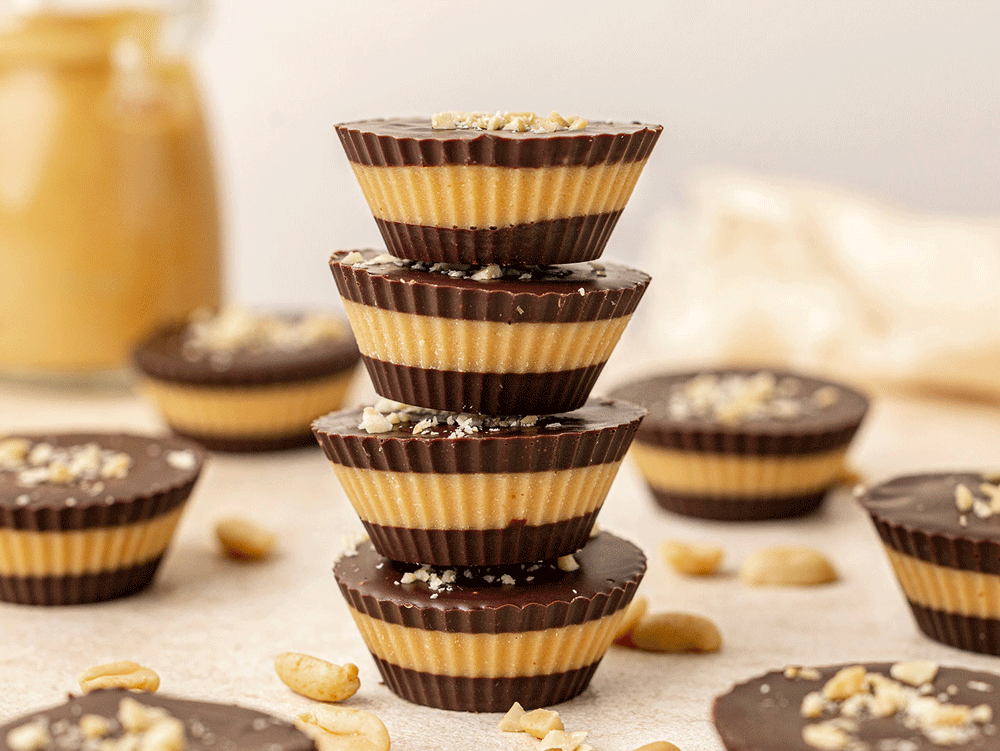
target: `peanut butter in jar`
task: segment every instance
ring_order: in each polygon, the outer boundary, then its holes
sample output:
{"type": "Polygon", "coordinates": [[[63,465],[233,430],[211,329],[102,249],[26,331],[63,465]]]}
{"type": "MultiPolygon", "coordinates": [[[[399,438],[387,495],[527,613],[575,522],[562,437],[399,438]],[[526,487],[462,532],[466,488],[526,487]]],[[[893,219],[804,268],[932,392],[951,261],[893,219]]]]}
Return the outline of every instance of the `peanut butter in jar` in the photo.
{"type": "Polygon", "coordinates": [[[41,12],[0,17],[0,375],[77,378],[126,366],[131,346],[160,322],[186,317],[194,308],[217,306],[220,292],[220,239],[213,165],[195,81],[183,57],[162,52],[169,21],[162,9],[132,8],[82,12],[56,11],[49,2],[41,12]]]}

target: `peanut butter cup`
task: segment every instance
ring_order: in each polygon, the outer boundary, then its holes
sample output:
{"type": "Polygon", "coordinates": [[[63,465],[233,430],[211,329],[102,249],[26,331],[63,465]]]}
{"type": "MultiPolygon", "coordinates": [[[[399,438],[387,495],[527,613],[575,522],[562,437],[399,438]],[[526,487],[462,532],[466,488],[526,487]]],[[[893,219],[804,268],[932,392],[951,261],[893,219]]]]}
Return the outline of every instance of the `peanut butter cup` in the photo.
{"type": "Polygon", "coordinates": [[[575,555],[542,563],[498,567],[446,568],[393,562],[379,555],[369,541],[344,554],[334,566],[334,575],[360,631],[388,686],[403,698],[416,703],[446,709],[482,712],[505,711],[516,701],[526,708],[550,705],[570,699],[585,689],[612,640],[646,568],[645,556],[635,545],[604,531],[591,539],[575,555]]]}
{"type": "Polygon", "coordinates": [[[484,117],[474,113],[441,113],[433,119],[371,120],[339,124],[336,130],[389,251],[396,257],[432,262],[518,265],[574,263],[599,258],[662,129],[658,124],[593,122],[551,114],[547,119],[528,113],[507,113],[484,117]]]}
{"type": "Polygon", "coordinates": [[[15,434],[0,439],[0,600],[35,605],[65,605],[107,600],[137,593],[150,584],[168,546],[183,509],[202,468],[205,452],[192,442],[174,438],[159,438],[122,434],[74,433],[46,435],[15,434]]]}
{"type": "Polygon", "coordinates": [[[920,629],[930,638],[967,651],[1000,655],[1000,491],[999,478],[974,472],[920,474],[900,477],[870,488],[860,496],[860,503],[869,512],[889,560],[920,629]]]}
{"type": "Polygon", "coordinates": [[[306,735],[288,723],[265,713],[235,705],[196,701],[121,689],[110,689],[73,697],[63,704],[34,712],[0,726],[0,751],[25,751],[29,749],[186,749],[190,751],[217,751],[224,749],[243,751],[314,751],[317,747],[306,735]]]}
{"type": "Polygon", "coordinates": [[[259,451],[289,448],[311,444],[310,424],[313,419],[341,406],[360,357],[347,323],[329,314],[268,314],[233,308],[159,330],[138,346],[134,353],[134,362],[141,375],[141,390],[155,403],[173,432],[193,438],[208,448],[221,451],[259,451]]]}
{"type": "Polygon", "coordinates": [[[943,748],[982,751],[998,748],[996,716],[1000,717],[1000,675],[920,661],[912,662],[837,665],[812,668],[787,667],[738,684],[714,701],[713,722],[727,751],[852,751],[939,751],[943,748]]]}
{"type": "Polygon", "coordinates": [[[434,265],[398,259],[372,250],[335,252],[330,265],[375,390],[385,398],[425,408],[490,415],[550,414],[570,411],[582,407],[650,281],[648,274],[621,266],[599,262],[515,269],[496,266],[434,265]]]}
{"type": "Polygon", "coordinates": [[[528,563],[572,553],[586,542],[605,497],[646,410],[624,401],[592,400],[578,410],[554,415],[501,418],[438,412],[391,403],[333,413],[314,422],[313,431],[379,553],[393,560],[440,565],[473,566],[528,563]]]}
{"type": "Polygon", "coordinates": [[[868,400],[857,391],[840,384],[785,371],[724,369],[658,375],[624,385],[614,390],[612,396],[638,403],[649,410],[632,446],[632,453],[657,502],[665,509],[690,516],[722,520],[754,520],[805,514],[819,506],[829,488],[844,476],[846,452],[867,411],[868,400]]]}

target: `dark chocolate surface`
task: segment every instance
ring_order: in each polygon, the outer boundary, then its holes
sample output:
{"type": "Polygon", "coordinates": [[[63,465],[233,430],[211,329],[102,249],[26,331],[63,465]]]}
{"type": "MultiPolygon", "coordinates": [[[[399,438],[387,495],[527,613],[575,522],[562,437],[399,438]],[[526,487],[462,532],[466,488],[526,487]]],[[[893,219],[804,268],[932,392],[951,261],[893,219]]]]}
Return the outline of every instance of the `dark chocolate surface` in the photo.
{"type": "Polygon", "coordinates": [[[971,511],[961,514],[956,506],[955,491],[958,484],[965,484],[977,499],[986,499],[979,486],[986,481],[982,474],[973,472],[952,472],[902,476],[869,488],[859,499],[862,506],[868,511],[883,542],[897,551],[928,562],[948,567],[1000,575],[1000,515],[982,519],[971,511]],[[967,523],[964,527],[960,521],[964,515],[967,523]]]}
{"type": "MultiPolygon", "coordinates": [[[[713,720],[727,751],[816,751],[815,747],[806,744],[802,737],[803,726],[831,718],[826,716],[813,720],[803,719],[800,715],[802,700],[808,693],[822,689],[823,684],[846,664],[817,668],[823,676],[817,681],[784,678],[782,671],[774,671],[737,685],[728,693],[716,698],[713,709],[713,720]],[[761,687],[766,684],[769,688],[763,691],[761,687]]],[[[959,691],[948,701],[973,707],[983,703],[991,705],[995,716],[1000,716],[1000,675],[957,668],[941,667],[934,684],[937,693],[944,692],[949,685],[955,685],[959,691]],[[969,688],[969,681],[987,683],[994,690],[987,692],[969,688]]],[[[859,738],[874,750],[880,740],[897,738],[911,741],[915,745],[907,747],[908,751],[940,751],[942,746],[933,744],[918,730],[907,729],[895,715],[880,719],[866,719],[861,722],[859,738]]],[[[963,751],[974,749],[997,749],[998,741],[996,735],[982,737],[971,743],[946,747],[963,751]]],[[[866,664],[866,670],[888,674],[891,663],[866,664]]]]}
{"type": "Polygon", "coordinates": [[[300,348],[282,348],[274,347],[234,350],[230,361],[223,367],[205,353],[193,360],[185,354],[191,350],[184,345],[188,337],[186,324],[173,324],[155,332],[136,347],[133,356],[135,366],[144,374],[155,379],[197,386],[254,386],[324,378],[353,367],[361,356],[349,328],[345,321],[343,337],[319,342],[300,348]]]}
{"type": "Polygon", "coordinates": [[[532,373],[481,373],[438,370],[399,365],[363,356],[363,361],[376,393],[388,399],[432,409],[495,415],[563,413],[583,407],[604,367],[604,362],[582,368],[568,370],[532,373]]]}
{"type": "Polygon", "coordinates": [[[175,426],[171,431],[176,435],[192,439],[211,451],[231,453],[239,453],[281,451],[314,446],[313,434],[307,430],[300,433],[275,435],[241,436],[230,436],[215,434],[199,434],[189,431],[178,430],[175,426]]]}
{"type": "Polygon", "coordinates": [[[380,167],[393,166],[489,165],[528,168],[572,166],[591,166],[608,163],[641,161],[647,159],[662,130],[662,125],[589,121],[584,130],[568,130],[545,133],[494,131],[471,129],[434,130],[429,118],[401,118],[393,120],[369,120],[337,124],[336,130],[349,160],[355,163],[380,167]]]}
{"type": "Polygon", "coordinates": [[[36,434],[12,433],[2,437],[24,437],[35,443],[45,442],[55,446],[66,447],[95,443],[102,448],[122,452],[130,456],[133,463],[125,477],[102,479],[99,493],[90,485],[45,483],[31,487],[25,487],[17,482],[17,471],[0,469],[0,527],[44,531],[68,531],[129,524],[169,512],[184,503],[191,491],[205,460],[205,451],[193,442],[173,437],[155,437],[116,433],[82,433],[36,434]],[[190,452],[197,459],[192,469],[174,467],[167,461],[170,451],[190,452]]]}
{"type": "MultiPolygon", "coordinates": [[[[185,723],[187,751],[314,751],[315,745],[309,738],[291,725],[265,713],[233,705],[188,700],[141,692],[114,689],[102,690],[71,698],[65,704],[31,713],[0,727],[0,751],[11,751],[6,739],[9,731],[40,717],[48,719],[50,724],[64,720],[76,726],[83,714],[93,714],[115,719],[122,699],[127,697],[146,705],[163,708],[185,723]]],[[[109,737],[119,737],[122,733],[116,722],[116,732],[109,737]]]]}
{"type": "Polygon", "coordinates": [[[565,264],[589,261],[600,257],[621,215],[620,211],[547,220],[496,228],[457,228],[417,225],[390,221],[374,217],[389,251],[397,257],[429,262],[496,264],[507,266],[528,266],[538,264],[565,264]]]}
{"type": "Polygon", "coordinates": [[[395,563],[378,555],[370,541],[359,544],[354,555],[344,554],[335,564],[334,575],[348,604],[356,610],[378,620],[413,628],[458,633],[512,633],[553,628],[595,620],[626,607],[646,569],[646,557],[636,545],[602,531],[575,554],[580,569],[570,572],[561,571],[554,562],[533,566],[489,567],[485,569],[458,569],[453,588],[432,590],[426,582],[398,583],[405,573],[418,568],[412,564],[395,563]],[[515,585],[501,584],[501,576],[504,572],[514,577],[515,585]]]}
{"type": "MultiPolygon", "coordinates": [[[[480,281],[429,271],[426,264],[402,260],[364,266],[343,264],[342,259],[353,251],[338,251],[331,256],[330,265],[341,296],[346,300],[390,311],[443,318],[508,323],[569,323],[610,319],[632,314],[650,281],[649,274],[612,263],[588,263],[508,269],[502,278],[480,281]]],[[[383,253],[375,250],[359,250],[365,261],[369,262],[383,253]]],[[[480,267],[471,267],[467,273],[473,273],[480,267]]]]}
{"type": "Polygon", "coordinates": [[[640,404],[650,411],[635,439],[666,449],[732,454],[750,454],[771,455],[816,453],[833,450],[850,443],[868,409],[868,401],[861,393],[841,384],[786,371],[769,368],[732,368],[726,369],[690,371],[657,375],[622,385],[612,391],[612,396],[640,404]],[[673,418],[669,415],[667,404],[671,387],[703,373],[725,374],[730,373],[753,374],[763,370],[773,373],[779,380],[789,376],[803,383],[802,394],[808,395],[823,387],[832,385],[839,389],[839,399],[829,407],[788,419],[768,418],[743,420],[730,425],[708,417],[673,418]]]}
{"type": "Polygon", "coordinates": [[[441,425],[430,428],[428,434],[412,435],[412,423],[405,423],[386,433],[370,434],[360,427],[363,408],[334,412],[313,422],[313,431],[329,459],[344,466],[368,469],[425,473],[501,473],[561,470],[615,462],[622,459],[645,413],[644,409],[626,401],[591,399],[585,406],[572,412],[542,415],[533,426],[501,427],[453,438],[455,426],[441,425]]]}

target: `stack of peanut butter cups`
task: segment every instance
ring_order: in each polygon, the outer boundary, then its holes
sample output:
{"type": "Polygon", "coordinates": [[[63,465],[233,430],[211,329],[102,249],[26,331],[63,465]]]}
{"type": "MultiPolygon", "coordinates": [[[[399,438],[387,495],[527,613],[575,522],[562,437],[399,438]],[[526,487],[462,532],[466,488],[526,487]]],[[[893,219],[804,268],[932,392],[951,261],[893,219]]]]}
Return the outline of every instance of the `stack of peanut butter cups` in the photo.
{"type": "Polygon", "coordinates": [[[590,391],[650,281],[646,273],[598,260],[659,134],[660,125],[605,123],[527,113],[439,113],[430,119],[365,121],[338,125],[337,132],[389,250],[337,251],[329,262],[379,403],[318,418],[312,428],[371,538],[339,558],[334,575],[387,685],[405,699],[430,706],[469,711],[506,711],[515,700],[528,708],[558,703],[584,691],[611,641],[645,570],[645,556],[634,544],[606,532],[595,533],[595,519],[646,410],[626,401],[589,399],[590,391]]]}

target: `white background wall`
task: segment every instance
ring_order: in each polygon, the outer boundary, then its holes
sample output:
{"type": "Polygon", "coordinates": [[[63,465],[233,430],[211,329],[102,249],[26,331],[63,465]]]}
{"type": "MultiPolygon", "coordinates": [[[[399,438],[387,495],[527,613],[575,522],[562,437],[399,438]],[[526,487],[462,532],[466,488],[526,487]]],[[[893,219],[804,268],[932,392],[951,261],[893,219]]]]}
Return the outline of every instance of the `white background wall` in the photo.
{"type": "Polygon", "coordinates": [[[214,0],[198,59],[213,123],[226,211],[229,291],[238,301],[271,305],[335,305],[335,290],[325,262],[332,250],[380,244],[380,238],[332,129],[336,122],[375,116],[428,114],[440,110],[553,109],[594,119],[635,119],[663,123],[665,131],[609,246],[606,255],[642,266],[645,232],[657,211],[681,203],[686,182],[698,169],[723,166],[813,178],[868,192],[913,209],[1000,217],[1000,0],[502,0],[498,2],[429,0],[214,0]]]}

